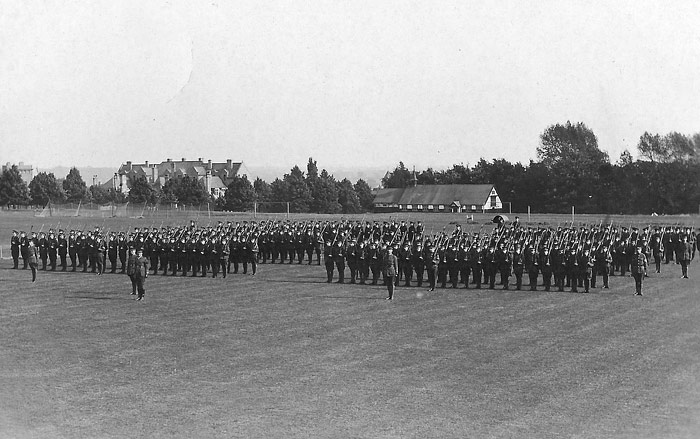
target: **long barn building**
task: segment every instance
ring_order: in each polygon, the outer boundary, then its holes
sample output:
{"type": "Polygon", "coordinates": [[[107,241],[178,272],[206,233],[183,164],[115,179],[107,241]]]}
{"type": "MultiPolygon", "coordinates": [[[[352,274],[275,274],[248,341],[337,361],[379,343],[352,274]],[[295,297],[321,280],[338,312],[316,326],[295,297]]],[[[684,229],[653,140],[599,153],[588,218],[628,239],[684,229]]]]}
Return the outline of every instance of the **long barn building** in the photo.
{"type": "Polygon", "coordinates": [[[455,184],[451,185],[419,185],[403,188],[392,188],[378,189],[373,202],[375,212],[418,212],[439,213],[450,212],[454,213],[469,212],[500,212],[503,208],[501,200],[493,184],[455,184]]]}

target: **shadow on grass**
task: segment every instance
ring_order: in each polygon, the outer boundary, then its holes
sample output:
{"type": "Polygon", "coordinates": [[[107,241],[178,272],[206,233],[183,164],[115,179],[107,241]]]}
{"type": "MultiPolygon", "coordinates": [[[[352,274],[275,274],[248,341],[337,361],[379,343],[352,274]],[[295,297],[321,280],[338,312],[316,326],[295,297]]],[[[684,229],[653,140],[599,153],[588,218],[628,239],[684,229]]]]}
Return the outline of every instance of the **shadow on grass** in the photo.
{"type": "Polygon", "coordinates": [[[311,280],[291,279],[265,279],[265,282],[282,283],[289,283],[310,284],[326,284],[328,283],[324,280],[311,280]]]}
{"type": "Polygon", "coordinates": [[[64,298],[69,299],[81,299],[104,300],[133,300],[133,296],[123,294],[115,294],[107,295],[103,293],[93,293],[85,291],[79,291],[81,292],[76,292],[69,295],[65,295],[64,298]]]}
{"type": "Polygon", "coordinates": [[[385,296],[371,296],[373,297],[367,296],[340,296],[318,295],[304,295],[303,297],[307,298],[324,299],[343,299],[366,300],[385,300],[385,296]]]}

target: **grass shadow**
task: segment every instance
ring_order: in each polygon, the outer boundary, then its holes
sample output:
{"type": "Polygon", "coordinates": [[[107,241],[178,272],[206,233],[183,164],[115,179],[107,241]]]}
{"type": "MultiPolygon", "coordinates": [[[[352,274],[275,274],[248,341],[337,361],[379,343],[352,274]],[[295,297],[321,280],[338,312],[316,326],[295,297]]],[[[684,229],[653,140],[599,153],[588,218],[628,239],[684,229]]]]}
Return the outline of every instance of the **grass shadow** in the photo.
{"type": "Polygon", "coordinates": [[[93,293],[85,291],[76,292],[69,295],[65,295],[64,298],[69,299],[80,299],[103,300],[131,300],[134,298],[129,295],[121,294],[115,294],[107,295],[103,293],[93,293]]]}

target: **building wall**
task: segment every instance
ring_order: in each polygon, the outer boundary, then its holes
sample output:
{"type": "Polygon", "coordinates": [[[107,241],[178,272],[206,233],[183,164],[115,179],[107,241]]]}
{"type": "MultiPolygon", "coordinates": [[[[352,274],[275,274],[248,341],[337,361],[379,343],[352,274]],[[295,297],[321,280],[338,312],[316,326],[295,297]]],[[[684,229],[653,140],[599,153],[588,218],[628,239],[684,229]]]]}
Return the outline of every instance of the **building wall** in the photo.
{"type": "MultiPolygon", "coordinates": [[[[17,165],[18,170],[23,180],[27,185],[31,182],[34,177],[34,169],[32,165],[25,165],[24,162],[19,162],[17,165]]],[[[11,169],[14,164],[8,162],[4,165],[2,165],[2,169],[3,173],[6,169],[11,169]]]]}
{"type": "Polygon", "coordinates": [[[212,193],[216,197],[225,191],[225,188],[216,188],[212,187],[211,182],[212,177],[216,176],[225,182],[228,178],[237,174],[237,167],[241,164],[235,163],[229,158],[225,163],[214,163],[210,160],[204,161],[200,158],[197,160],[187,160],[183,157],[180,162],[169,159],[158,164],[146,162],[142,164],[138,164],[128,161],[120,167],[117,173],[118,177],[117,189],[126,195],[129,192],[128,181],[132,176],[132,169],[136,168],[144,170],[147,181],[152,184],[159,182],[163,186],[169,178],[174,178],[179,174],[181,169],[191,169],[191,167],[200,167],[206,170],[204,173],[200,172],[198,176],[204,185],[208,193],[212,193]]]}
{"type": "Polygon", "coordinates": [[[382,203],[374,203],[374,212],[407,212],[442,213],[472,213],[484,211],[491,212],[501,212],[503,208],[503,204],[495,188],[492,188],[486,200],[482,202],[471,204],[465,204],[458,206],[453,206],[454,200],[446,201],[442,204],[401,204],[388,202],[382,203]]]}

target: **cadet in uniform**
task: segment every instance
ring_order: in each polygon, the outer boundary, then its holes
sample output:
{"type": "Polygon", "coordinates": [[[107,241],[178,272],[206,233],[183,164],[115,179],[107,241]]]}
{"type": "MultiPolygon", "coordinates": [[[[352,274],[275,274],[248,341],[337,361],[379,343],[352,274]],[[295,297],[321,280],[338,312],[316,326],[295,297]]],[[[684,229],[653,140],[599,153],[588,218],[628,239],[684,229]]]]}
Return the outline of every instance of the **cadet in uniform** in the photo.
{"type": "Polygon", "coordinates": [[[631,263],[631,271],[632,275],[635,280],[636,294],[634,295],[642,296],[642,284],[644,276],[646,272],[647,264],[647,259],[643,252],[641,246],[635,246],[635,253],[632,258],[631,263]]]}
{"type": "Polygon", "coordinates": [[[18,269],[20,252],[20,240],[19,233],[15,230],[13,230],[11,240],[11,253],[13,261],[13,269],[18,269]]]}
{"type": "Polygon", "coordinates": [[[141,248],[137,250],[136,257],[134,261],[134,274],[133,274],[136,284],[138,295],[136,300],[141,301],[145,294],[145,281],[148,275],[149,269],[149,259],[143,256],[143,249],[141,248]]]}
{"type": "Polygon", "coordinates": [[[38,265],[38,259],[39,253],[35,243],[32,239],[28,243],[27,258],[27,262],[31,270],[32,274],[32,282],[35,282],[37,273],[38,265]]]}
{"type": "Polygon", "coordinates": [[[395,282],[397,277],[398,269],[398,262],[397,257],[393,254],[393,250],[390,245],[387,249],[387,253],[384,259],[384,273],[388,292],[388,296],[385,300],[393,300],[393,297],[395,289],[395,282]]]}
{"type": "Polygon", "coordinates": [[[331,242],[327,242],[324,248],[324,262],[326,270],[327,276],[327,283],[331,283],[333,278],[334,264],[332,253],[332,249],[331,242]]]}
{"type": "Polygon", "coordinates": [[[688,235],[682,235],[682,241],[678,243],[677,259],[681,266],[682,270],[682,278],[688,279],[688,266],[692,258],[693,247],[688,241],[688,235]]]}
{"type": "Polygon", "coordinates": [[[67,262],[68,242],[66,238],[65,234],[63,230],[59,230],[58,241],[58,255],[60,259],[60,263],[62,270],[60,270],[66,272],[67,266],[67,262]]]}

